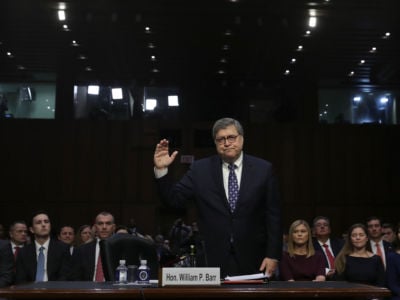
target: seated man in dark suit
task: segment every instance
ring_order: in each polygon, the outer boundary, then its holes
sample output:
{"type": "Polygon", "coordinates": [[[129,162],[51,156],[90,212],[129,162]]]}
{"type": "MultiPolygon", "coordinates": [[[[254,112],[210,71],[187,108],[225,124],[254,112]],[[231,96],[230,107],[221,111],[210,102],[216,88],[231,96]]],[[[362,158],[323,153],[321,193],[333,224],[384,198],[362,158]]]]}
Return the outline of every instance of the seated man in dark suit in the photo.
{"type": "Polygon", "coordinates": [[[370,243],[373,253],[381,257],[383,263],[386,270],[386,258],[389,252],[393,252],[393,248],[391,244],[383,239],[382,225],[381,218],[374,216],[370,216],[372,217],[367,218],[366,224],[367,224],[369,239],[370,243]]]}
{"type": "Polygon", "coordinates": [[[8,286],[12,284],[13,283],[14,275],[14,258],[9,244],[8,241],[6,241],[0,240],[0,288],[8,286]]]}
{"type": "Polygon", "coordinates": [[[62,242],[50,237],[51,227],[50,220],[47,213],[43,212],[38,212],[33,215],[32,224],[29,229],[33,235],[33,242],[24,246],[19,252],[16,263],[16,283],[19,283],[35,281],[48,281],[67,280],[70,272],[71,265],[71,258],[69,250],[69,246],[62,242]]]}
{"type": "Polygon", "coordinates": [[[94,226],[95,226],[97,238],[90,242],[81,245],[74,250],[73,257],[73,271],[71,277],[72,280],[89,281],[105,281],[101,259],[99,242],[112,236],[116,227],[114,218],[112,214],[108,212],[101,212],[96,217],[94,226]]]}
{"type": "Polygon", "coordinates": [[[326,264],[325,265],[326,269],[329,270],[326,275],[327,279],[331,279],[335,272],[334,260],[344,245],[344,241],[342,239],[332,238],[330,237],[331,233],[331,229],[330,222],[329,218],[323,216],[319,216],[314,218],[313,223],[313,232],[314,236],[313,241],[313,245],[316,251],[321,251],[324,255],[326,264]]]}

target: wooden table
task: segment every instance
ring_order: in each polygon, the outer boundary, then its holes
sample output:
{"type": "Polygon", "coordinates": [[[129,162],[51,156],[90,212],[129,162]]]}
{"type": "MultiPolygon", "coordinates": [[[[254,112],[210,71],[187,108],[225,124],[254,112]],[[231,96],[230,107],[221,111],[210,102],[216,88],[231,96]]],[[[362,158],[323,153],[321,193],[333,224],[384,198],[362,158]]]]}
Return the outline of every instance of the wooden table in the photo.
{"type": "Polygon", "coordinates": [[[0,289],[0,298],[13,299],[249,299],[279,299],[304,298],[309,299],[313,298],[324,299],[366,299],[381,298],[390,296],[390,292],[388,289],[366,285],[343,282],[285,282],[273,281],[265,284],[231,285],[233,284],[210,287],[159,287],[156,285],[147,286],[127,285],[125,286],[117,285],[107,282],[103,283],[89,282],[69,282],[49,282],[33,283],[0,289]]]}

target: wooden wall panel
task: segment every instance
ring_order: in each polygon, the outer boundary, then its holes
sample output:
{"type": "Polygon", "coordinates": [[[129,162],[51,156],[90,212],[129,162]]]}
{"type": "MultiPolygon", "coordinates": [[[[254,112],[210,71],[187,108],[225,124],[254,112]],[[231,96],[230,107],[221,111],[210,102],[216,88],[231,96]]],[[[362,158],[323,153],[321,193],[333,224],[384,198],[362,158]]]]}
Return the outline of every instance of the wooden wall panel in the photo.
{"type": "MultiPolygon", "coordinates": [[[[2,137],[1,154],[2,191],[0,205],[0,222],[7,225],[15,219],[28,219],[33,211],[43,208],[49,210],[55,227],[66,222],[76,226],[92,221],[95,215],[102,210],[109,210],[114,214],[118,223],[125,223],[133,216],[144,231],[152,234],[165,231],[179,214],[173,212],[161,206],[153,182],[152,155],[162,130],[179,130],[182,134],[182,144],[179,148],[180,154],[193,154],[196,159],[215,153],[214,147],[194,148],[194,130],[209,128],[212,124],[181,124],[152,121],[65,121],[43,120],[8,120],[0,123],[0,133],[2,137]]],[[[362,221],[369,215],[376,214],[391,222],[400,221],[398,216],[400,185],[400,149],[398,145],[400,130],[398,126],[311,125],[285,124],[245,125],[245,151],[273,162],[280,182],[285,229],[295,219],[301,218],[310,221],[317,215],[326,215],[331,218],[334,231],[339,234],[353,222],[362,221]]],[[[188,169],[188,165],[181,164],[178,158],[170,172],[177,179],[188,169]]],[[[191,221],[196,217],[191,204],[186,220],[191,221]]]]}

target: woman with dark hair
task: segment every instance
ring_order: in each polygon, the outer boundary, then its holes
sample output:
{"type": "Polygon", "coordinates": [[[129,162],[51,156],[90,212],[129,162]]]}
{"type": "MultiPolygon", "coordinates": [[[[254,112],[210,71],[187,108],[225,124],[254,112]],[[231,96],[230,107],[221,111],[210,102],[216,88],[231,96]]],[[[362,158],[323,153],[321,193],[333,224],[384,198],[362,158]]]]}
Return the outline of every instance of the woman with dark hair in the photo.
{"type": "Polygon", "coordinates": [[[345,243],[335,260],[336,274],[335,279],[378,286],[384,286],[385,282],[385,270],[381,258],[372,252],[368,237],[366,225],[359,223],[353,225],[349,228],[345,243]]]}
{"type": "Polygon", "coordinates": [[[308,223],[304,220],[296,220],[291,225],[289,229],[287,247],[287,251],[283,251],[282,259],[280,263],[280,279],[287,281],[325,281],[325,259],[322,253],[319,252],[314,249],[311,236],[311,230],[308,223]]]}
{"type": "Polygon", "coordinates": [[[78,228],[78,233],[76,236],[77,242],[77,246],[87,243],[93,240],[93,238],[92,229],[90,225],[85,224],[85,225],[80,226],[79,230],[78,228]]]}
{"type": "Polygon", "coordinates": [[[400,241],[399,237],[400,233],[400,226],[398,226],[396,230],[396,236],[393,244],[394,252],[389,252],[386,258],[387,260],[387,267],[386,271],[387,277],[387,287],[391,290],[392,294],[392,300],[400,300],[400,241]]]}

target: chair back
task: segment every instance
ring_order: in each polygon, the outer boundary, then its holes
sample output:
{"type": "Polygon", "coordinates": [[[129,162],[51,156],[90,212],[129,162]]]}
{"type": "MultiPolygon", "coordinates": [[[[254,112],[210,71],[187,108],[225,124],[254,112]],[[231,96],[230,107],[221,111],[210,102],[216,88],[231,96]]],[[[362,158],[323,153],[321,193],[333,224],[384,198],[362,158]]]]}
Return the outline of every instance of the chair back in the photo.
{"type": "Polygon", "coordinates": [[[119,260],[123,259],[126,261],[126,265],[135,265],[140,266],[140,260],[144,259],[147,260],[147,264],[150,268],[150,279],[157,279],[159,266],[158,257],[155,244],[152,241],[125,233],[118,233],[107,239],[100,242],[101,255],[102,259],[104,274],[106,281],[115,281],[115,270],[119,264],[119,260]]]}

